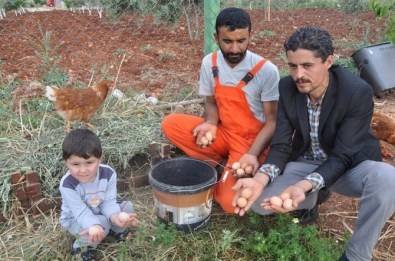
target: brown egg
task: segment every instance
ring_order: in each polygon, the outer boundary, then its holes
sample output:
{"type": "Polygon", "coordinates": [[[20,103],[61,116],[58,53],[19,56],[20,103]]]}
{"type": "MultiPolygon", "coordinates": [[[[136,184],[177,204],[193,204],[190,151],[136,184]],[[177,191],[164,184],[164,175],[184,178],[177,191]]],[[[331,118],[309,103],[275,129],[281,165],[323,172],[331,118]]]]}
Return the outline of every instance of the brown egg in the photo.
{"type": "Polygon", "coordinates": [[[236,173],[238,177],[241,177],[245,175],[245,173],[244,169],[240,168],[236,170],[236,173]]]}
{"type": "Polygon", "coordinates": [[[241,164],[241,167],[243,170],[249,165],[245,162],[244,162],[241,164]]]}
{"type": "Polygon", "coordinates": [[[246,174],[251,175],[253,172],[253,166],[249,165],[244,169],[246,174]]]}
{"type": "Polygon", "coordinates": [[[252,189],[248,188],[245,188],[241,191],[240,196],[246,199],[249,199],[252,195],[252,189]]]}
{"type": "Polygon", "coordinates": [[[283,201],[282,199],[276,196],[274,196],[270,198],[270,203],[273,205],[277,206],[282,207],[283,201]]]}
{"type": "Polygon", "coordinates": [[[238,162],[234,162],[232,165],[232,169],[236,171],[236,170],[240,168],[240,163],[238,162]]]}
{"type": "Polygon", "coordinates": [[[205,137],[207,138],[208,142],[212,142],[213,140],[213,135],[209,130],[207,133],[206,131],[205,137]]]}
{"type": "Polygon", "coordinates": [[[284,202],[286,199],[290,199],[291,198],[290,194],[286,192],[287,193],[282,193],[280,196],[280,197],[284,202]]]}
{"type": "Polygon", "coordinates": [[[246,199],[243,197],[239,197],[237,200],[237,206],[240,208],[244,208],[247,204],[247,199],[246,199]]]}
{"type": "Polygon", "coordinates": [[[289,210],[293,209],[293,203],[292,199],[288,198],[289,199],[285,199],[283,203],[283,208],[287,210],[289,210]]]}

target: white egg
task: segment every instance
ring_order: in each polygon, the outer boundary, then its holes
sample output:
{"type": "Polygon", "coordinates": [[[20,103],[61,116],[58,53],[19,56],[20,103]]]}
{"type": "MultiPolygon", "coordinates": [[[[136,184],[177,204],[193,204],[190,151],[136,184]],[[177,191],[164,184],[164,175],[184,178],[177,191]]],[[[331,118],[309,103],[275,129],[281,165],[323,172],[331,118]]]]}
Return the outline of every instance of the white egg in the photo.
{"type": "Polygon", "coordinates": [[[120,212],[119,215],[119,219],[123,222],[127,221],[129,218],[130,217],[128,213],[122,212],[120,212]]]}
{"type": "Polygon", "coordinates": [[[96,226],[90,226],[88,231],[89,235],[98,234],[100,230],[101,229],[96,226]]]}
{"type": "Polygon", "coordinates": [[[238,162],[234,162],[232,165],[232,169],[236,171],[236,170],[240,168],[240,163],[238,162]]]}
{"type": "Polygon", "coordinates": [[[152,97],[148,97],[147,100],[148,102],[154,105],[156,105],[158,103],[158,99],[156,97],[150,96],[152,97]]]}

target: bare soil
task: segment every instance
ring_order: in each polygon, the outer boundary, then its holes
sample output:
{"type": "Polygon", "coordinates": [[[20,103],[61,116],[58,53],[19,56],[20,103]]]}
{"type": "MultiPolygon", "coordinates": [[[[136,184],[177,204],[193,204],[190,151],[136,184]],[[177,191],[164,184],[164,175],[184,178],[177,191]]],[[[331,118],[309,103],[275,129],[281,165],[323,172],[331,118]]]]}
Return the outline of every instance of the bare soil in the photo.
{"type": "MultiPolygon", "coordinates": [[[[160,97],[162,92],[180,92],[185,86],[196,87],[201,60],[203,56],[203,20],[200,16],[200,38],[190,40],[188,26],[185,19],[175,26],[156,24],[152,17],[141,17],[136,14],[128,14],[115,21],[105,16],[101,19],[96,13],[92,14],[59,10],[55,10],[48,12],[29,12],[17,16],[10,11],[5,19],[0,20],[0,47],[1,71],[4,79],[11,79],[15,77],[26,83],[18,93],[18,97],[36,97],[42,95],[42,92],[32,92],[26,87],[30,81],[38,81],[43,72],[42,63],[36,52],[42,52],[44,32],[51,32],[51,57],[59,57],[59,67],[70,74],[69,85],[79,82],[86,84],[106,74],[115,78],[118,74],[117,88],[125,92],[131,89],[137,89],[149,95],[153,93],[160,97]]],[[[291,32],[302,26],[311,25],[319,26],[328,30],[334,39],[337,58],[346,59],[356,50],[355,46],[362,43],[374,44],[382,42],[386,21],[377,18],[369,11],[358,14],[345,14],[335,9],[304,9],[302,10],[287,10],[271,13],[271,21],[265,21],[265,14],[263,10],[250,11],[252,18],[254,35],[251,50],[269,59],[282,70],[286,69],[282,45],[291,32]]],[[[358,206],[358,200],[350,199],[334,194],[330,200],[321,206],[321,218],[319,224],[332,235],[353,228],[358,206]]],[[[392,92],[388,92],[376,99],[378,109],[392,117],[395,112],[395,98],[392,92]]],[[[394,238],[381,240],[375,251],[376,260],[388,260],[382,253],[390,253],[394,256],[393,244],[394,238]]],[[[386,145],[392,155],[395,153],[392,146],[386,145]]],[[[384,160],[393,164],[393,157],[391,156],[384,160]]]]}

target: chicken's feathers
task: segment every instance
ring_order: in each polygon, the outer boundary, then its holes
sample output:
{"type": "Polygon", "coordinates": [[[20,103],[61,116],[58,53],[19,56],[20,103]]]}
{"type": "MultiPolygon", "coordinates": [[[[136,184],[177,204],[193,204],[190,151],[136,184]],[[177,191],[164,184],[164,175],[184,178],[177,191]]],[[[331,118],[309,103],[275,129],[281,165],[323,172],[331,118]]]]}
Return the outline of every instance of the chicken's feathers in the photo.
{"type": "Polygon", "coordinates": [[[52,101],[56,101],[55,90],[59,89],[58,87],[54,86],[50,87],[52,86],[46,86],[46,91],[45,95],[48,99],[52,101]]]}

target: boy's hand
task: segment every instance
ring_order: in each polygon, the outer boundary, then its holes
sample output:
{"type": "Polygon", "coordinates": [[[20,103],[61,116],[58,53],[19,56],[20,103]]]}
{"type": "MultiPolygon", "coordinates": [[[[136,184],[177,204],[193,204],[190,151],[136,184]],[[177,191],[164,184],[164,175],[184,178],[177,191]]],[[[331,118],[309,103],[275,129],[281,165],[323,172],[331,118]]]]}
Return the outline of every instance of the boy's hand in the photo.
{"type": "Polygon", "coordinates": [[[105,232],[102,226],[97,224],[86,229],[80,233],[80,236],[88,236],[88,243],[99,242],[104,239],[105,235],[105,232]]]}
{"type": "Polygon", "coordinates": [[[110,219],[113,224],[119,227],[125,228],[128,227],[134,227],[138,226],[139,222],[136,217],[137,217],[137,214],[135,213],[131,213],[122,212],[115,214],[111,215],[110,219]]]}

